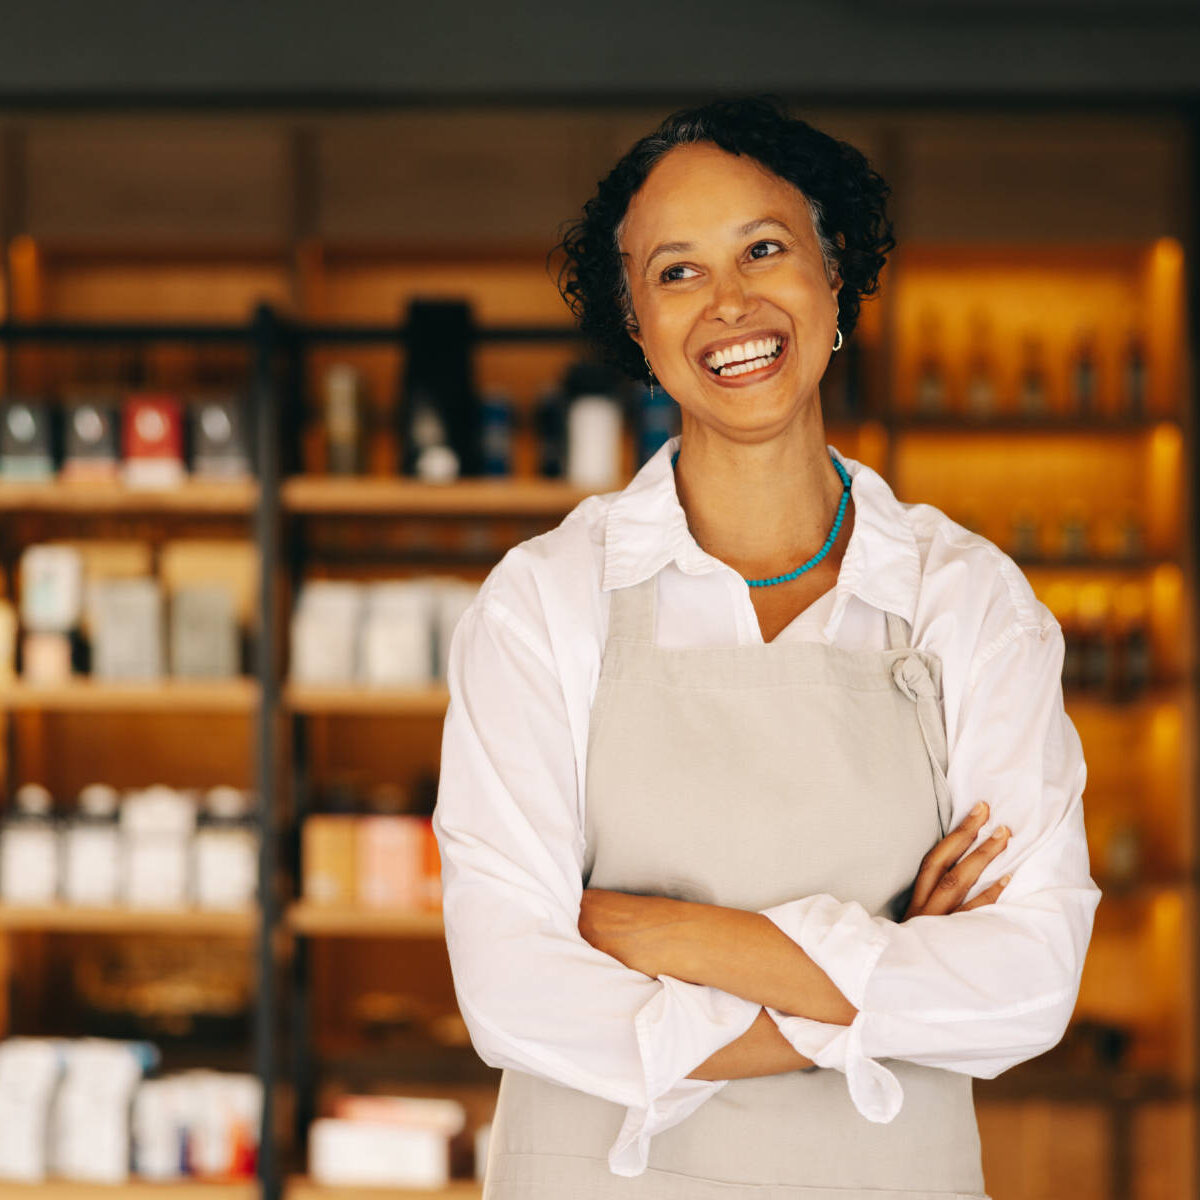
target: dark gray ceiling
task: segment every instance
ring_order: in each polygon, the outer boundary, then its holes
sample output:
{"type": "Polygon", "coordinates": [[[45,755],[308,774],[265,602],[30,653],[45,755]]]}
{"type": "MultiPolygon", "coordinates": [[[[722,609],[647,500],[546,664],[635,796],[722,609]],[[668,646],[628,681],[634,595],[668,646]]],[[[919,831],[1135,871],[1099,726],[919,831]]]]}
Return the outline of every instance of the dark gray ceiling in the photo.
{"type": "Polygon", "coordinates": [[[1190,97],[1200,90],[1200,0],[760,0],[752,5],[704,0],[607,0],[589,5],[537,0],[485,3],[462,0],[291,0],[0,0],[0,99],[40,101],[118,98],[406,99],[653,96],[767,89],[850,100],[893,96],[1190,97]]]}

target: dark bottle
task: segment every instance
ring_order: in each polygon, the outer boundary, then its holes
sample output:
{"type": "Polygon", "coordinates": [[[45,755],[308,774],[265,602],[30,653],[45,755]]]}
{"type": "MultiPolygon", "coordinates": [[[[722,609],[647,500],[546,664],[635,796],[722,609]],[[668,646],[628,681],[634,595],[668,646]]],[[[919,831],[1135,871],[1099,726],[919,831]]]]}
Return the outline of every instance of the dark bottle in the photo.
{"type": "Polygon", "coordinates": [[[561,479],[565,473],[566,399],[564,392],[558,385],[549,385],[540,392],[534,415],[535,432],[537,443],[537,467],[540,477],[551,479],[561,479]]]}
{"type": "Polygon", "coordinates": [[[1097,382],[1095,360],[1094,337],[1091,331],[1084,331],[1079,338],[1071,370],[1071,402],[1072,412],[1068,415],[1086,420],[1095,417],[1097,410],[1097,382]]]}
{"type": "Polygon", "coordinates": [[[1145,417],[1147,409],[1147,368],[1144,335],[1139,331],[1134,331],[1129,337],[1124,364],[1123,375],[1122,415],[1131,420],[1140,420],[1145,417]]]}
{"type": "Polygon", "coordinates": [[[469,305],[461,302],[413,300],[407,319],[407,361],[399,410],[402,474],[441,480],[480,473],[482,452],[480,407],[473,380],[473,325],[469,305]]]}

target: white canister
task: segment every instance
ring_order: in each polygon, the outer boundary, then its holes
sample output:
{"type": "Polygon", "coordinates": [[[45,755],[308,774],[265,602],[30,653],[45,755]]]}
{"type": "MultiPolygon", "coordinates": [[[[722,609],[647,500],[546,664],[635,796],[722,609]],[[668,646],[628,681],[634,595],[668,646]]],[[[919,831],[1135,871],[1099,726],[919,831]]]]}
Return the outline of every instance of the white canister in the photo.
{"type": "Polygon", "coordinates": [[[291,625],[291,658],[290,677],[295,682],[305,684],[349,684],[354,682],[364,598],[362,585],[352,582],[315,580],[306,582],[301,589],[291,625]]]}
{"type": "Polygon", "coordinates": [[[615,397],[601,394],[586,394],[575,397],[570,403],[567,418],[567,479],[572,486],[599,491],[612,488],[617,484],[621,467],[623,416],[621,405],[615,397]]]}
{"type": "Polygon", "coordinates": [[[81,791],[77,802],[78,812],[68,825],[64,835],[62,892],[65,902],[76,905],[109,906],[117,903],[121,870],[121,840],[117,823],[118,795],[116,789],[104,784],[91,784],[81,791]]]}
{"type": "Polygon", "coordinates": [[[424,579],[381,582],[371,585],[359,654],[358,679],[368,686],[424,686],[431,682],[434,672],[433,628],[434,624],[434,590],[424,579]]]}

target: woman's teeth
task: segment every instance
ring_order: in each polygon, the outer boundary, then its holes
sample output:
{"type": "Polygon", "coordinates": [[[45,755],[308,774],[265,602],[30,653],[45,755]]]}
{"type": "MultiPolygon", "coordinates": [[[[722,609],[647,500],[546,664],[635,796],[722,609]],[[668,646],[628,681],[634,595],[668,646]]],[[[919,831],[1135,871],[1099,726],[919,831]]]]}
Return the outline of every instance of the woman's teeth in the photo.
{"type": "Polygon", "coordinates": [[[732,377],[765,367],[778,356],[782,349],[783,339],[779,337],[769,337],[726,348],[705,356],[705,363],[712,371],[722,377],[732,377]]]}

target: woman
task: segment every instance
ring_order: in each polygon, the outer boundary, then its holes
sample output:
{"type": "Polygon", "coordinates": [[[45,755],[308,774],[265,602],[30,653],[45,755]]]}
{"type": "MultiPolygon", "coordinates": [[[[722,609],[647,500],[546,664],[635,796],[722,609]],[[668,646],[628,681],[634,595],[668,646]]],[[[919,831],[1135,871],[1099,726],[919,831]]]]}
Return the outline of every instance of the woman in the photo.
{"type": "Polygon", "coordinates": [[[436,827],[443,859],[444,913],[457,996],[478,1053],[503,1072],[484,1192],[497,1200],[599,1197],[938,1200],[984,1196],[970,1076],[988,1077],[1057,1043],[1072,1011],[1098,893],[1090,878],[1080,803],[1086,773],[1078,738],[1061,705],[1062,630],[1007,555],[928,505],[900,504],[879,475],[825,444],[818,386],[893,246],[884,204],[888,189],[859,153],[761,100],[735,100],[677,114],[632,149],[603,181],[565,242],[564,292],[584,327],[621,367],[661,384],[681,405],[682,429],[620,493],[586,499],[555,529],[508,552],[455,632],[436,827]]]}

